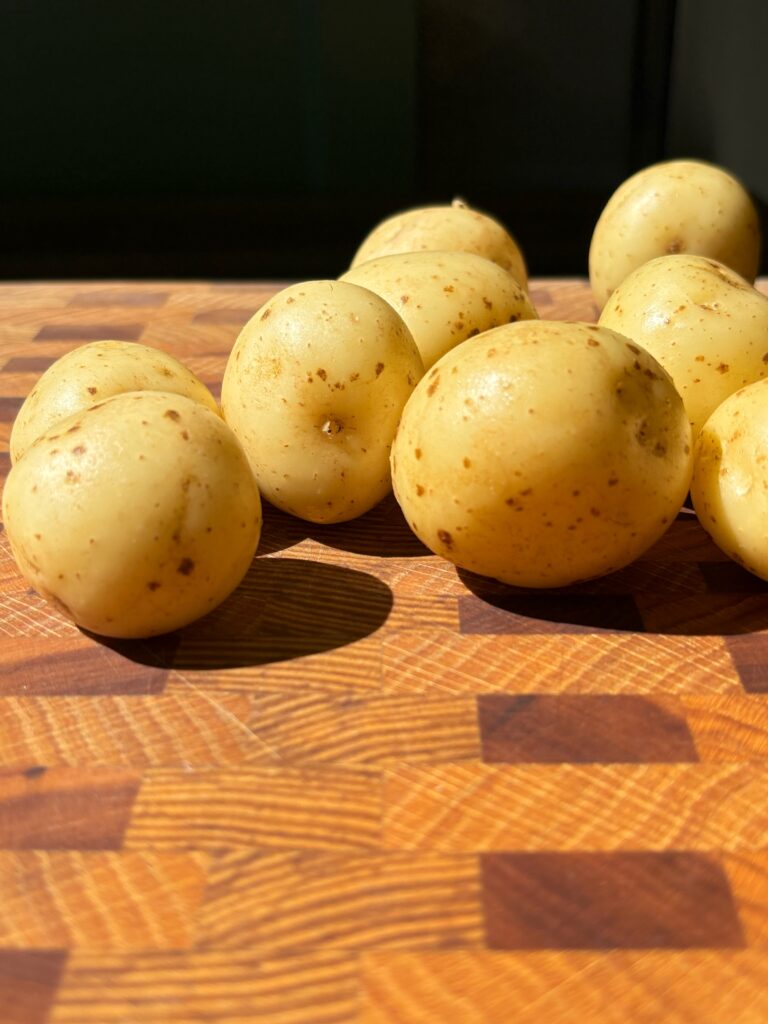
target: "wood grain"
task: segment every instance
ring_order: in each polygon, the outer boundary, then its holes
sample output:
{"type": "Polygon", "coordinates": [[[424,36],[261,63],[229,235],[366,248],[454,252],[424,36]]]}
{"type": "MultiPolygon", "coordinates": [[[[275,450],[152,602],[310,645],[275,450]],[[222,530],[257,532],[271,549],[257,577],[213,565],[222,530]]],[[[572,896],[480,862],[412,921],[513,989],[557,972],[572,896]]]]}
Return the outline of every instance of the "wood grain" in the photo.
{"type": "MultiPolygon", "coordinates": [[[[0,528],[0,1017],[11,1024],[384,1024],[765,1024],[768,1013],[768,585],[726,559],[689,511],[635,564],[600,580],[549,593],[521,591],[459,570],[423,548],[390,497],[359,520],[331,528],[304,523],[266,506],[259,553],[242,585],[216,612],[187,630],[151,641],[101,641],[60,618],[20,577],[0,528]]],[[[229,351],[241,327],[280,286],[272,282],[74,282],[0,285],[0,481],[9,473],[8,437],[20,402],[49,365],[87,339],[127,337],[174,353],[218,395],[229,351]]],[[[592,321],[597,314],[585,280],[533,280],[532,294],[543,317],[592,321]]]]}

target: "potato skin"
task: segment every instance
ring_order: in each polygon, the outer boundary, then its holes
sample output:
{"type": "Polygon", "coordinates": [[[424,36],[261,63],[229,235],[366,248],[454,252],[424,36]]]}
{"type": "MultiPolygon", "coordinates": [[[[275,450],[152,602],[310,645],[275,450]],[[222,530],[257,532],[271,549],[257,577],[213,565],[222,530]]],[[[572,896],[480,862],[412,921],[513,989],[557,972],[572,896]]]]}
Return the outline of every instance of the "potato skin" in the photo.
{"type": "Polygon", "coordinates": [[[108,397],[129,391],[144,390],[162,391],[183,395],[196,401],[217,414],[217,403],[209,391],[196,376],[174,357],[160,350],[139,343],[105,340],[84,345],[64,355],[45,371],[25,400],[14,423],[10,441],[11,459],[16,462],[38,437],[46,433],[58,422],[108,397]]]}
{"type": "Polygon", "coordinates": [[[229,357],[222,386],[222,413],[243,445],[263,496],[282,510],[315,523],[330,523],[350,520],[370,509],[390,491],[389,452],[402,409],[423,372],[422,362],[410,332],[396,312],[375,293],[348,282],[315,281],[290,286],[271,298],[242,330],[229,357]]]}
{"type": "Polygon", "coordinates": [[[394,492],[414,532],[432,550],[464,568],[522,587],[557,587],[610,572],[637,558],[664,532],[684,501],[691,474],[690,428],[682,403],[666,373],[651,356],[620,335],[591,325],[530,320],[501,327],[477,337],[445,355],[422,380],[406,406],[392,452],[394,492]]]}
{"type": "Polygon", "coordinates": [[[630,274],[614,293],[600,316],[599,323],[632,339],[652,354],[669,373],[682,397],[696,436],[711,412],[733,392],[768,374],[768,299],[726,266],[708,258],[686,255],[672,255],[652,260],[630,274]]]}
{"type": "Polygon", "coordinates": [[[537,318],[537,313],[527,294],[512,275],[491,261],[473,253],[431,251],[383,256],[360,265],[342,275],[341,279],[368,288],[386,300],[402,318],[413,335],[427,370],[446,352],[470,337],[504,323],[537,318]]]}
{"type": "Polygon", "coordinates": [[[422,251],[460,251],[474,253],[490,260],[509,272],[523,288],[527,288],[528,278],[524,256],[513,236],[496,219],[469,207],[459,199],[450,205],[420,207],[395,214],[378,224],[365,239],[354,256],[351,267],[355,267],[372,259],[392,254],[422,251]]]}
{"type": "Polygon", "coordinates": [[[602,309],[613,291],[629,273],[647,261],[666,254],[687,253],[709,257],[727,265],[752,283],[759,267],[760,233],[758,214],[749,194],[735,177],[720,167],[695,160],[672,160],[649,166],[626,180],[609,199],[595,227],[589,253],[589,276],[596,304],[602,309]]]}
{"type": "Polygon", "coordinates": [[[697,439],[694,451],[694,471],[691,486],[692,501],[700,523],[722,550],[745,568],[763,579],[768,580],[768,380],[761,380],[737,391],[719,406],[707,421],[697,439]]]}
{"type": "Polygon", "coordinates": [[[12,468],[3,493],[3,518],[14,556],[24,577],[43,596],[81,626],[96,633],[116,637],[146,637],[179,628],[211,610],[235,588],[250,565],[261,531],[261,507],[258,491],[240,444],[220,417],[191,399],[175,394],[141,390],[112,397],[66,419],[38,440],[12,468]]]}

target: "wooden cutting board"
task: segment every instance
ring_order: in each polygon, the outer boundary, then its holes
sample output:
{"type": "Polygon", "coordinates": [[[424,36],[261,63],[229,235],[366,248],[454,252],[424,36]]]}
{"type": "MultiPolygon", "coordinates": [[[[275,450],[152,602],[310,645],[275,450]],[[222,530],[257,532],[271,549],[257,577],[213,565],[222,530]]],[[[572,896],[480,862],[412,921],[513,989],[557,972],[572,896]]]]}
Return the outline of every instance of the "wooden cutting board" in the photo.
{"type": "MultiPolygon", "coordinates": [[[[669,1024],[764,1024],[768,1019],[768,586],[723,557],[689,514],[681,514],[658,545],[631,568],[579,588],[530,595],[459,571],[421,547],[390,500],[357,522],[322,529],[268,510],[260,552],[240,589],[215,614],[178,634],[148,642],[101,642],[80,633],[26,587],[0,534],[0,1012],[4,1024],[466,1024],[669,1024]]],[[[37,377],[56,358],[83,341],[105,338],[140,340],[168,350],[216,388],[237,331],[278,285],[129,283],[0,286],[0,446],[5,451],[14,414],[37,377]]],[[[585,281],[534,281],[533,296],[543,317],[593,320],[595,313],[585,281]]]]}

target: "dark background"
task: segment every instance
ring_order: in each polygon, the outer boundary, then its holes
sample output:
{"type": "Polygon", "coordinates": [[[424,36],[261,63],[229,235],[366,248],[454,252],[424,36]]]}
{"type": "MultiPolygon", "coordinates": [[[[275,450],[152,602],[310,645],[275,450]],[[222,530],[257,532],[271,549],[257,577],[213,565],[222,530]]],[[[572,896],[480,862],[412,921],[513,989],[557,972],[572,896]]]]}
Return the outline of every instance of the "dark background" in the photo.
{"type": "Polygon", "coordinates": [[[0,0],[0,278],[133,277],[295,278],[334,277],[346,268],[357,245],[376,222],[400,208],[461,197],[505,222],[520,241],[534,275],[585,274],[591,229],[605,201],[623,178],[644,165],[671,156],[694,156],[723,164],[743,179],[765,216],[768,193],[768,147],[765,98],[768,94],[768,4],[763,0],[462,0],[217,0],[134,0],[125,4],[95,0],[0,0]]]}

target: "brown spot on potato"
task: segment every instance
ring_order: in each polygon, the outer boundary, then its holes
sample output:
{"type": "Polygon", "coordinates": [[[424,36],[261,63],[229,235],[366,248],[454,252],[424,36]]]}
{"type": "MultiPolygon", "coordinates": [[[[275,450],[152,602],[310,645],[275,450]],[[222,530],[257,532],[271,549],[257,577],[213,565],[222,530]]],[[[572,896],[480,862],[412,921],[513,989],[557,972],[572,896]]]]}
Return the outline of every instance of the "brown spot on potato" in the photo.
{"type": "Polygon", "coordinates": [[[438,387],[440,382],[439,377],[434,379],[427,389],[427,396],[431,397],[434,394],[438,387]]]}
{"type": "Polygon", "coordinates": [[[400,299],[401,303],[405,304],[409,303],[410,297],[408,294],[404,294],[400,296],[400,299]]]}
{"type": "Polygon", "coordinates": [[[467,457],[463,457],[463,466],[466,468],[470,468],[471,464],[471,460],[467,457]]]}
{"type": "Polygon", "coordinates": [[[587,343],[589,347],[600,347],[600,343],[596,338],[588,337],[587,343]]]}
{"type": "Polygon", "coordinates": [[[327,379],[327,371],[323,368],[318,368],[315,372],[320,379],[324,381],[327,379]]]}
{"type": "Polygon", "coordinates": [[[442,529],[438,529],[437,534],[438,538],[442,544],[449,548],[451,548],[453,544],[453,540],[452,536],[448,530],[442,529]]]}
{"type": "Polygon", "coordinates": [[[79,456],[85,454],[87,448],[83,445],[77,445],[72,449],[72,453],[79,456]]]}
{"type": "Polygon", "coordinates": [[[375,374],[378,378],[386,366],[381,362],[377,362],[375,369],[375,374]]]}
{"type": "Polygon", "coordinates": [[[493,302],[487,298],[488,297],[483,296],[482,300],[485,307],[489,310],[493,308],[493,302]]]}
{"type": "Polygon", "coordinates": [[[443,287],[443,291],[447,293],[451,293],[455,290],[454,289],[453,285],[447,285],[443,287]]]}
{"type": "Polygon", "coordinates": [[[181,434],[182,439],[187,440],[189,439],[189,435],[187,430],[183,430],[182,429],[181,434]]]}
{"type": "Polygon", "coordinates": [[[419,447],[414,450],[414,455],[417,460],[421,459],[422,457],[422,451],[419,447]]]}
{"type": "Polygon", "coordinates": [[[607,482],[609,487],[610,487],[614,486],[618,484],[619,480],[617,477],[610,477],[607,482]]]}
{"type": "Polygon", "coordinates": [[[594,507],[590,508],[590,514],[594,517],[598,517],[601,515],[600,510],[594,507]]]}
{"type": "Polygon", "coordinates": [[[88,386],[87,390],[89,394],[94,395],[97,393],[97,388],[93,386],[88,386]]]}
{"type": "Polygon", "coordinates": [[[528,496],[533,493],[533,488],[529,487],[527,487],[519,492],[521,496],[528,496]]]}
{"type": "Polygon", "coordinates": [[[425,488],[421,485],[417,484],[416,487],[416,492],[417,496],[422,496],[424,493],[425,488]]]}
{"type": "Polygon", "coordinates": [[[497,349],[493,347],[489,349],[488,349],[486,354],[487,358],[489,358],[494,357],[497,353],[497,349]]]}
{"type": "Polygon", "coordinates": [[[627,342],[626,347],[631,351],[637,355],[639,355],[641,351],[638,347],[631,343],[627,342]]]}
{"type": "Polygon", "coordinates": [[[70,434],[77,431],[81,429],[81,425],[82,424],[78,423],[70,427],[65,433],[70,434]]]}
{"type": "Polygon", "coordinates": [[[359,372],[355,372],[349,375],[349,382],[352,383],[359,379],[359,372]]]}
{"type": "Polygon", "coordinates": [[[76,483],[80,481],[80,475],[71,469],[66,472],[66,481],[69,483],[76,483]]]}
{"type": "Polygon", "coordinates": [[[169,409],[164,413],[164,417],[168,418],[175,422],[180,421],[180,415],[177,411],[172,409],[169,409]]]}
{"type": "Polygon", "coordinates": [[[177,568],[177,572],[186,576],[191,574],[196,564],[190,558],[183,558],[177,568]]]}
{"type": "Polygon", "coordinates": [[[677,254],[681,252],[683,248],[683,241],[678,238],[673,238],[667,245],[665,250],[667,254],[677,254]]]}
{"type": "Polygon", "coordinates": [[[721,363],[715,368],[718,373],[723,374],[729,372],[730,366],[725,363],[721,363]]]}
{"type": "Polygon", "coordinates": [[[147,582],[147,587],[150,591],[154,591],[158,589],[162,584],[158,581],[152,580],[147,582]]]}
{"type": "Polygon", "coordinates": [[[508,321],[509,323],[513,323],[518,321],[519,319],[518,315],[514,314],[513,314],[509,316],[508,321]]]}
{"type": "Polygon", "coordinates": [[[267,307],[263,312],[260,319],[265,320],[270,316],[272,311],[270,307],[267,307]]]}

